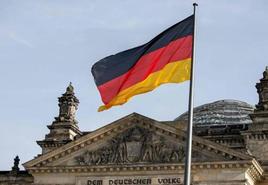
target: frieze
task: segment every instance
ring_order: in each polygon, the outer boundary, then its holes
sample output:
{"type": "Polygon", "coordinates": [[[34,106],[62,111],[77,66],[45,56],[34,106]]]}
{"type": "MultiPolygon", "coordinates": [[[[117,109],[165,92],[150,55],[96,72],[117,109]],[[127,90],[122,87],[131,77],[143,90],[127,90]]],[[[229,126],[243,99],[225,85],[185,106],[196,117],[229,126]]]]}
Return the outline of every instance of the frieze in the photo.
{"type": "Polygon", "coordinates": [[[129,129],[121,135],[115,137],[109,141],[107,145],[95,151],[86,151],[81,155],[75,158],[77,164],[82,165],[99,165],[116,164],[139,163],[161,163],[182,162],[185,157],[185,149],[181,146],[172,144],[167,142],[167,141],[164,137],[155,135],[154,133],[146,129],[139,127],[135,127],[129,129]]]}
{"type": "Polygon", "coordinates": [[[182,185],[182,181],[183,179],[182,174],[178,174],[176,175],[171,175],[145,176],[115,176],[95,177],[78,177],[76,181],[76,184],[83,185],[182,185]]]}

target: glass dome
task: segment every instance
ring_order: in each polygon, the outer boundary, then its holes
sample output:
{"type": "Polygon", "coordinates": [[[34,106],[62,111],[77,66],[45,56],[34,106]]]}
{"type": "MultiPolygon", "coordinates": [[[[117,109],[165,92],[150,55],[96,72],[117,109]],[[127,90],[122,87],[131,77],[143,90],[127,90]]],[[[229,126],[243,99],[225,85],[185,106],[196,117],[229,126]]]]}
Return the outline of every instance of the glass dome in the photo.
{"type": "MultiPolygon", "coordinates": [[[[221,100],[219,101],[218,101],[202,105],[195,108],[194,109],[194,126],[211,126],[228,125],[247,124],[251,124],[252,122],[249,116],[249,114],[253,113],[254,108],[255,107],[245,102],[234,100],[221,100]]],[[[176,118],[175,120],[181,122],[187,122],[188,118],[188,112],[185,112],[185,113],[176,118]]]]}

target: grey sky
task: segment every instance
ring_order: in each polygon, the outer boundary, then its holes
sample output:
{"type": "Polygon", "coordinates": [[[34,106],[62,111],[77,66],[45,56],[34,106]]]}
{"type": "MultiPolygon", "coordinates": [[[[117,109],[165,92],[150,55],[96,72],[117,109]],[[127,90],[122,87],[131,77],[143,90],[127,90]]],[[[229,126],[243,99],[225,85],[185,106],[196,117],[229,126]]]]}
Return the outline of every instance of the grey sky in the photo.
{"type": "MultiPolygon", "coordinates": [[[[1,88],[0,95],[1,99],[0,118],[1,131],[0,140],[1,155],[0,170],[9,170],[13,164],[13,157],[18,154],[24,163],[42,151],[34,141],[43,139],[48,130],[45,126],[51,124],[58,112],[57,99],[64,91],[70,81],[74,84],[76,95],[80,101],[77,117],[80,129],[84,131],[93,130],[113,121],[132,112],[136,112],[158,120],[171,120],[187,110],[188,82],[181,84],[170,84],[162,86],[153,92],[134,97],[131,101],[123,106],[113,108],[100,114],[96,111],[101,101],[90,72],[91,65],[98,60],[108,55],[137,46],[146,42],[168,27],[192,14],[192,1],[172,0],[71,0],[0,0],[0,80],[1,88]]],[[[261,76],[264,69],[267,64],[268,52],[268,1],[262,0],[255,1],[251,0],[200,0],[197,15],[197,23],[196,73],[195,106],[221,99],[236,99],[248,102],[253,105],[257,103],[255,84],[261,76]]]]}

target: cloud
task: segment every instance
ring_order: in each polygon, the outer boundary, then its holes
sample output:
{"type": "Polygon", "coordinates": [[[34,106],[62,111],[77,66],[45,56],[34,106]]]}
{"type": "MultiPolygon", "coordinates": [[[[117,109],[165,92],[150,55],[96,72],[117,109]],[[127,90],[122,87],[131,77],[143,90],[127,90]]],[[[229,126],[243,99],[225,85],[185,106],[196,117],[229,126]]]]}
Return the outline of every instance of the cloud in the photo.
{"type": "Polygon", "coordinates": [[[34,48],[34,45],[30,42],[29,41],[19,37],[15,32],[11,32],[7,35],[9,35],[9,38],[16,42],[26,46],[30,48],[34,48]]]}

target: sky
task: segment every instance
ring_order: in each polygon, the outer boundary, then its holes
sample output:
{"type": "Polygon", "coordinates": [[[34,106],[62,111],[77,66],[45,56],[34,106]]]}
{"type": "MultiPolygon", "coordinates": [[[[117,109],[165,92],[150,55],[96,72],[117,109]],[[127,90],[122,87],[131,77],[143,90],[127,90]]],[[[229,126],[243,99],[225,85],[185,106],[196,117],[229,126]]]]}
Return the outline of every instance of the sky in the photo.
{"type": "MultiPolygon", "coordinates": [[[[41,148],[36,144],[36,140],[42,140],[49,131],[46,126],[51,124],[54,119],[58,114],[58,105],[57,98],[63,94],[70,81],[74,85],[76,95],[80,102],[76,118],[79,122],[79,128],[83,131],[92,131],[133,112],[141,114],[160,121],[172,120],[187,110],[189,82],[163,85],[152,92],[134,97],[126,104],[100,113],[96,110],[102,103],[90,71],[92,65],[99,60],[107,56],[145,43],[167,28],[192,14],[193,9],[191,0],[89,0],[0,0],[0,102],[0,124],[1,128],[0,141],[0,170],[10,170],[13,164],[13,158],[18,154],[23,164],[41,152],[41,148]]],[[[254,105],[258,102],[258,98],[255,87],[256,82],[260,79],[267,64],[268,52],[268,1],[262,0],[197,0],[198,6],[197,11],[196,58],[194,100],[195,106],[223,99],[232,99],[244,101],[254,105]]]]}

